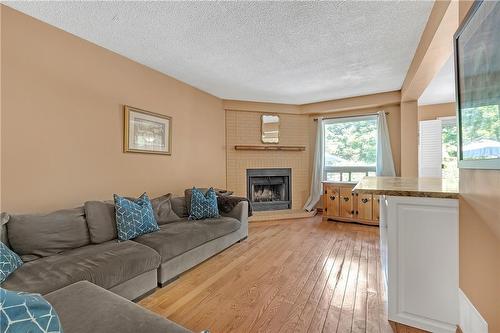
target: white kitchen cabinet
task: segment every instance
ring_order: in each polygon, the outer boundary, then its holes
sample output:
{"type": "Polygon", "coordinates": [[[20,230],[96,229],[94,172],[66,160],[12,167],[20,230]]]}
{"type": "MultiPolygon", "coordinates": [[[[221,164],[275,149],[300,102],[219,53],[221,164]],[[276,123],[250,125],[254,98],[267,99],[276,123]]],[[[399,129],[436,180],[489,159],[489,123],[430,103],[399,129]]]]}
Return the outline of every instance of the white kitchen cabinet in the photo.
{"type": "Polygon", "coordinates": [[[387,277],[388,305],[388,319],[397,322],[433,332],[455,332],[458,321],[458,294],[459,290],[458,277],[458,200],[427,197],[403,196],[391,196],[383,195],[380,204],[380,228],[381,262],[387,277]]]}

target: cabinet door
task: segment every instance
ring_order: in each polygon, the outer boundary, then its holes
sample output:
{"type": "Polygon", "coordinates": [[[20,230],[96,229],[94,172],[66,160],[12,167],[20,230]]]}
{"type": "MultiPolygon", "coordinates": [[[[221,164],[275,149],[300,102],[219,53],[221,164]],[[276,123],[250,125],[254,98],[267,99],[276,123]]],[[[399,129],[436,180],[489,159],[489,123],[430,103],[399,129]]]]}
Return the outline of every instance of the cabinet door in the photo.
{"type": "Polygon", "coordinates": [[[330,185],[326,187],[325,196],[326,194],[326,199],[325,199],[327,211],[327,216],[332,216],[336,217],[340,216],[340,198],[339,187],[330,185]]]}
{"type": "Polygon", "coordinates": [[[365,220],[372,220],[372,195],[370,194],[359,194],[361,195],[357,196],[358,200],[357,205],[358,218],[365,220]]]}
{"type": "Polygon", "coordinates": [[[340,216],[346,218],[351,218],[354,216],[353,199],[352,188],[350,187],[340,187],[340,216]]]}
{"type": "Polygon", "coordinates": [[[373,220],[375,221],[379,221],[380,217],[380,196],[376,195],[373,195],[373,220]]]}

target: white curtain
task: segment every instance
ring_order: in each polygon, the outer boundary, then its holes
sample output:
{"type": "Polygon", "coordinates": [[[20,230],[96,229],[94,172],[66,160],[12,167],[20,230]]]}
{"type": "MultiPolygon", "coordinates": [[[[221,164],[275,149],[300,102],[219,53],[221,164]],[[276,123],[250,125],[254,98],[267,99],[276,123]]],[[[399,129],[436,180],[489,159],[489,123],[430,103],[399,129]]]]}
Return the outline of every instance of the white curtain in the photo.
{"type": "Polygon", "coordinates": [[[385,112],[380,110],[378,113],[378,131],[377,135],[376,170],[376,176],[389,176],[393,177],[396,175],[394,165],[393,157],[390,143],[390,139],[389,134],[385,112]]]}
{"type": "Polygon", "coordinates": [[[312,211],[321,198],[322,192],[322,184],[323,170],[324,160],[323,162],[324,139],[323,130],[324,132],[323,122],[323,118],[318,118],[317,123],[316,137],[314,158],[310,191],[310,195],[303,209],[307,211],[312,211]]]}

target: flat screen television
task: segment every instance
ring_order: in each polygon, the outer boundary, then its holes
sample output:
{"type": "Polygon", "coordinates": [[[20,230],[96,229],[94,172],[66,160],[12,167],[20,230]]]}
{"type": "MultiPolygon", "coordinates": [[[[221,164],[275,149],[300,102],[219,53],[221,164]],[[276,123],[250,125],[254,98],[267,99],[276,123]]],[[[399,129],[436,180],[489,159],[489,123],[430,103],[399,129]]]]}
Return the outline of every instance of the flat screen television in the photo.
{"type": "Polygon", "coordinates": [[[459,126],[459,168],[487,169],[500,169],[500,1],[476,1],[473,5],[454,37],[455,73],[458,122],[459,126]]]}

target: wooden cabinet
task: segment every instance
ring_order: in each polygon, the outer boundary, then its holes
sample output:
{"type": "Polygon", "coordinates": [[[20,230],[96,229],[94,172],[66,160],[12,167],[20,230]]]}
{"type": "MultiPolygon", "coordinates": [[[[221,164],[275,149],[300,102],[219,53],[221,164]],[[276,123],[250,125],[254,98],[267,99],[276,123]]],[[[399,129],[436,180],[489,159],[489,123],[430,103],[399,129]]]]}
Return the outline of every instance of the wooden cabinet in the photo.
{"type": "Polygon", "coordinates": [[[326,188],[325,189],[325,204],[324,206],[328,212],[334,216],[340,216],[340,191],[339,187],[335,186],[330,186],[326,188]]]}
{"type": "Polygon", "coordinates": [[[376,195],[373,195],[373,210],[372,217],[373,215],[373,220],[378,221],[380,220],[380,196],[376,195]]]}
{"type": "MultiPolygon", "coordinates": [[[[459,303],[457,295],[459,291],[459,255],[458,251],[459,213],[459,200],[449,199],[422,197],[386,196],[382,203],[382,219],[380,227],[382,268],[386,273],[387,278],[388,312],[388,319],[397,322],[416,327],[429,332],[455,332],[459,316],[459,303]]],[[[470,307],[465,306],[465,311],[470,307]]]]}
{"type": "Polygon", "coordinates": [[[352,190],[355,184],[345,183],[339,183],[325,182],[323,184],[324,188],[324,207],[325,209],[323,215],[325,219],[329,219],[347,222],[355,222],[373,225],[378,225],[379,216],[378,209],[378,196],[373,196],[370,194],[353,194],[352,190]]]}
{"type": "Polygon", "coordinates": [[[357,202],[357,208],[356,212],[359,219],[368,220],[372,220],[372,212],[373,208],[372,195],[370,194],[362,194],[360,195],[356,194],[357,202]]]}
{"type": "Polygon", "coordinates": [[[347,218],[353,218],[355,213],[354,208],[354,201],[353,197],[352,188],[348,187],[340,187],[340,208],[341,206],[340,213],[340,217],[347,218]]]}

